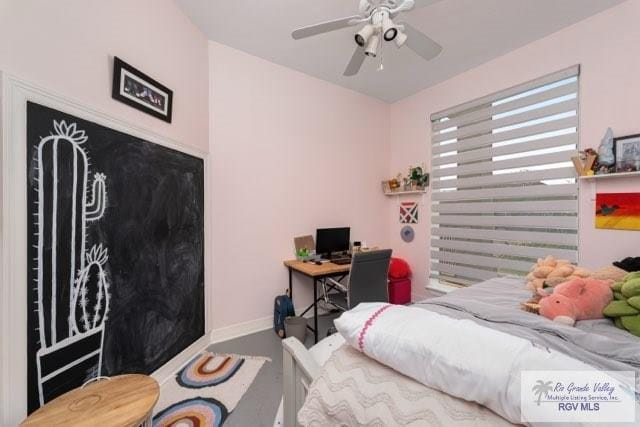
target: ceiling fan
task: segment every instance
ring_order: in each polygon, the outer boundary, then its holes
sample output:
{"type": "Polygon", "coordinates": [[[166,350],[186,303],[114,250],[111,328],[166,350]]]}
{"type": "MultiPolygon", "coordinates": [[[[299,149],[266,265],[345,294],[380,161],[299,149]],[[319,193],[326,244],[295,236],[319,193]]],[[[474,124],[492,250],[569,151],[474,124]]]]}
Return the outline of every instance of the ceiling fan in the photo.
{"type": "Polygon", "coordinates": [[[436,57],[443,50],[440,45],[406,22],[395,24],[392,20],[402,13],[410,11],[416,7],[416,0],[360,0],[359,7],[360,14],[301,28],[293,31],[292,37],[296,40],[313,36],[361,24],[365,24],[355,35],[356,48],[353,55],[344,72],[344,76],[352,76],[358,73],[366,57],[376,57],[381,50],[383,42],[394,42],[398,49],[405,45],[427,61],[436,57]]]}

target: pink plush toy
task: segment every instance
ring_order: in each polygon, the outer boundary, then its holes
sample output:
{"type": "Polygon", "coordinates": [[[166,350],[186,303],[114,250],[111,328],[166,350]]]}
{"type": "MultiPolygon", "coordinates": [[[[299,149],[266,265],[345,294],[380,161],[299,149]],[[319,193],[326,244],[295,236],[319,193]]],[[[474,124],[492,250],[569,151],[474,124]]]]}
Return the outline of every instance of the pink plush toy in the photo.
{"type": "Polygon", "coordinates": [[[612,301],[613,295],[609,281],[604,281],[587,278],[586,279],[578,278],[558,285],[553,289],[553,293],[549,294],[546,290],[539,289],[537,293],[543,297],[540,301],[540,315],[557,322],[572,326],[579,320],[599,319],[604,317],[602,313],[604,308],[612,301]]]}

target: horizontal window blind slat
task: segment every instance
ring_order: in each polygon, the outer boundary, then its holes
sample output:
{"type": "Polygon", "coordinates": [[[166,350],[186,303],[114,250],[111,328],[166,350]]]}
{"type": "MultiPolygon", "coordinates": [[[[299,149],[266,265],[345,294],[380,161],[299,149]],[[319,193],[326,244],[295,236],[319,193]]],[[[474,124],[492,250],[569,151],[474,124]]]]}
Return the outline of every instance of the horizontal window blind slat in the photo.
{"type": "Polygon", "coordinates": [[[431,121],[434,122],[443,118],[455,116],[463,113],[467,110],[474,109],[480,106],[493,103],[494,102],[503,99],[537,88],[572,77],[580,75],[580,66],[576,65],[568,68],[522,84],[476,99],[454,107],[449,108],[431,115],[431,121]]]}
{"type": "Polygon", "coordinates": [[[563,135],[536,140],[495,147],[482,148],[468,151],[456,155],[441,157],[435,157],[432,162],[432,166],[438,166],[446,164],[463,163],[491,159],[492,157],[519,153],[577,144],[578,140],[577,133],[563,135]]]}
{"type": "Polygon", "coordinates": [[[488,216],[448,215],[436,215],[432,217],[432,224],[443,224],[453,226],[487,226],[510,227],[520,227],[577,229],[577,217],[573,216],[553,216],[549,215],[541,216],[488,216]]]}
{"type": "Polygon", "coordinates": [[[543,92],[534,94],[507,102],[503,104],[496,105],[467,113],[446,121],[438,122],[433,123],[433,131],[439,131],[449,128],[490,119],[495,115],[505,113],[517,109],[540,103],[576,93],[578,90],[578,86],[577,82],[572,82],[543,92]]]}
{"type": "Polygon", "coordinates": [[[498,143],[531,136],[573,128],[577,128],[578,122],[577,117],[574,116],[566,118],[515,129],[503,132],[484,135],[442,145],[437,145],[432,147],[432,155],[458,151],[466,151],[475,148],[485,147],[498,143]]]}
{"type": "Polygon", "coordinates": [[[431,153],[432,183],[431,247],[432,273],[434,277],[466,285],[504,273],[525,274],[536,259],[551,255],[577,262],[578,188],[574,169],[570,159],[578,153],[579,85],[578,79],[579,67],[572,67],[432,115],[431,153]]]}
{"type": "Polygon", "coordinates": [[[494,120],[489,120],[475,124],[458,128],[457,130],[451,132],[436,134],[432,137],[433,142],[440,142],[456,138],[457,139],[489,133],[493,130],[505,127],[523,123],[559,114],[577,110],[578,106],[578,99],[572,99],[545,107],[520,113],[494,120]]]}
{"type": "Polygon", "coordinates": [[[485,267],[500,269],[504,269],[515,270],[524,272],[528,272],[533,263],[529,262],[513,260],[497,257],[473,255],[434,250],[431,254],[432,259],[438,259],[439,261],[450,262],[465,264],[472,266],[485,267]]]}
{"type": "Polygon", "coordinates": [[[481,162],[443,169],[437,169],[431,172],[436,179],[443,176],[456,176],[460,177],[465,175],[474,174],[485,173],[493,171],[521,167],[545,165],[559,163],[570,161],[571,157],[579,153],[575,150],[568,150],[560,152],[547,154],[542,154],[517,158],[512,159],[488,161],[481,162]]]}
{"type": "Polygon", "coordinates": [[[454,281],[449,280],[446,274],[438,274],[432,271],[432,273],[430,276],[431,279],[434,279],[442,283],[444,283],[456,285],[469,286],[477,283],[477,280],[464,279],[460,277],[455,278],[454,281]]]}
{"type": "Polygon", "coordinates": [[[432,261],[432,271],[434,271],[451,274],[452,275],[458,275],[473,279],[480,280],[487,280],[496,277],[497,273],[494,271],[489,271],[485,270],[459,266],[445,264],[432,261]]]}
{"type": "Polygon", "coordinates": [[[553,200],[551,201],[534,201],[495,202],[451,203],[436,203],[432,205],[432,211],[442,214],[453,213],[459,213],[463,214],[470,213],[516,213],[553,212],[577,212],[578,206],[577,200],[553,200]]]}
{"type": "Polygon", "coordinates": [[[575,178],[575,170],[572,166],[538,171],[519,172],[481,176],[469,178],[461,178],[449,180],[434,181],[432,185],[434,189],[445,188],[460,188],[499,185],[514,183],[535,182],[545,180],[568,178],[575,178]]]}
{"type": "Polygon", "coordinates": [[[464,190],[450,191],[433,191],[431,200],[438,201],[487,200],[497,199],[543,197],[555,197],[574,196],[577,191],[577,184],[560,184],[558,185],[538,185],[498,188],[494,188],[489,191],[485,189],[464,190]]]}
{"type": "Polygon", "coordinates": [[[432,229],[432,235],[443,237],[447,237],[467,239],[507,241],[536,244],[547,244],[567,246],[577,246],[577,234],[552,232],[503,230],[483,229],[453,228],[443,227],[436,227],[432,229]]]}
{"type": "Polygon", "coordinates": [[[482,253],[488,254],[526,257],[534,259],[541,258],[551,255],[559,259],[566,259],[572,262],[576,262],[577,258],[575,250],[528,246],[502,243],[482,243],[459,240],[437,239],[431,239],[431,245],[432,247],[482,253]]]}

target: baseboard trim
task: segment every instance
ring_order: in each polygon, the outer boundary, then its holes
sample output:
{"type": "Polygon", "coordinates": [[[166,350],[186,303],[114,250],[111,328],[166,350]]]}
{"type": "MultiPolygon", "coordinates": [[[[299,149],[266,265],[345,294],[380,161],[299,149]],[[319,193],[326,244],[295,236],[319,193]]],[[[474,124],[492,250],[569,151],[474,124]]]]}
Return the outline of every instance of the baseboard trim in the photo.
{"type": "Polygon", "coordinates": [[[209,334],[205,334],[173,358],[151,374],[152,377],[161,385],[171,378],[174,377],[177,372],[195,355],[199,353],[209,345],[209,334]]]}
{"type": "Polygon", "coordinates": [[[266,330],[272,327],[273,323],[273,317],[269,316],[253,320],[232,325],[210,331],[210,344],[221,342],[258,332],[266,330]]]}
{"type": "MultiPolygon", "coordinates": [[[[212,330],[210,334],[210,344],[217,343],[248,335],[254,333],[259,332],[273,328],[273,316],[269,316],[249,321],[240,323],[212,330]]],[[[311,311],[305,314],[304,318],[313,318],[313,312],[311,311]]],[[[319,308],[318,311],[318,315],[322,315],[328,313],[328,312],[319,308]]]]}

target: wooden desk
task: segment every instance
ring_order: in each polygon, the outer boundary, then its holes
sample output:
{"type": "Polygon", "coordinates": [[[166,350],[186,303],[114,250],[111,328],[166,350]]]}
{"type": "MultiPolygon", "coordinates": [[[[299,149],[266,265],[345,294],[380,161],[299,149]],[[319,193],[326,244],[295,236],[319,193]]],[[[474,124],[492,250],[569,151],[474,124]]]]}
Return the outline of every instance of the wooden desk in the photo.
{"type": "Polygon", "coordinates": [[[142,424],[151,426],[150,417],[159,396],[159,384],[152,378],[145,375],[123,375],[90,383],[84,387],[75,389],[58,397],[31,414],[20,426],[52,427],[57,426],[103,426],[136,427],[142,424]]]}
{"type": "Polygon", "coordinates": [[[306,262],[295,260],[291,260],[287,261],[284,261],[284,265],[289,268],[310,277],[327,277],[332,275],[349,273],[350,269],[350,264],[340,265],[329,262],[319,265],[312,262],[306,262]]]}
{"type": "Polygon", "coordinates": [[[314,262],[307,262],[295,260],[284,261],[284,265],[289,271],[289,296],[293,302],[293,271],[313,279],[313,303],[299,315],[304,316],[307,312],[313,308],[313,327],[306,326],[313,331],[314,342],[318,343],[318,302],[321,298],[318,297],[318,281],[331,277],[338,277],[342,278],[346,276],[351,268],[351,264],[338,265],[331,262],[327,262],[317,266],[314,262]]]}
{"type": "Polygon", "coordinates": [[[313,304],[305,309],[300,315],[302,316],[312,308],[314,312],[314,328],[309,327],[314,333],[314,339],[316,344],[318,341],[318,321],[317,304],[320,298],[318,298],[317,285],[319,280],[331,277],[344,277],[350,272],[350,264],[340,265],[329,262],[318,265],[312,262],[306,262],[295,260],[284,261],[284,265],[288,268],[289,276],[289,295],[293,301],[293,271],[313,279],[313,304]]]}

